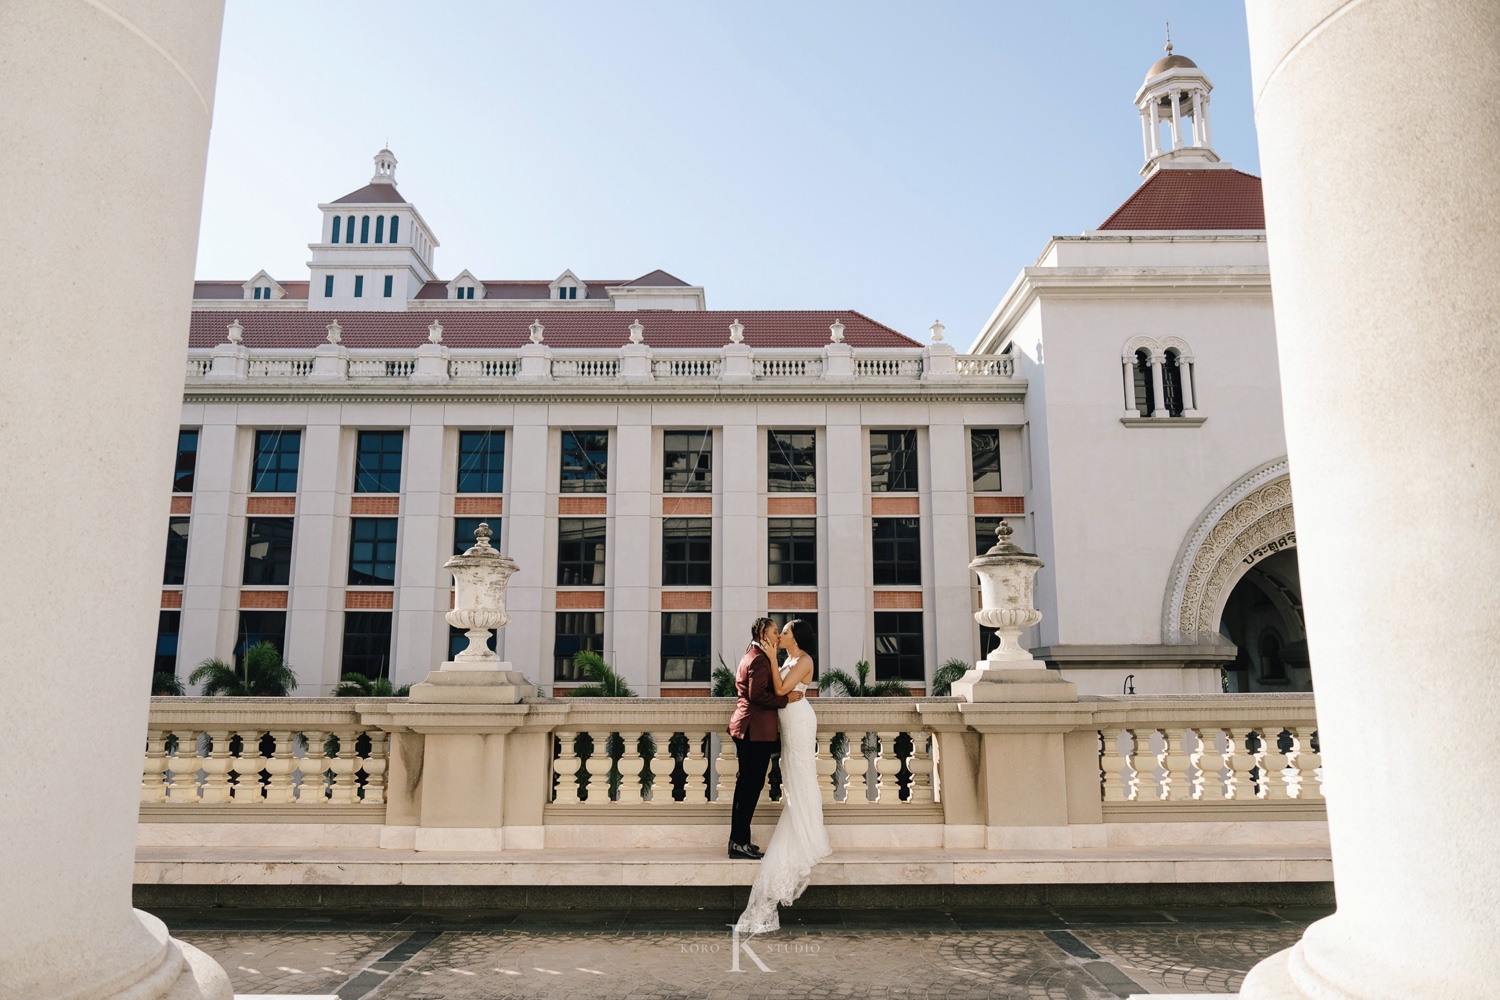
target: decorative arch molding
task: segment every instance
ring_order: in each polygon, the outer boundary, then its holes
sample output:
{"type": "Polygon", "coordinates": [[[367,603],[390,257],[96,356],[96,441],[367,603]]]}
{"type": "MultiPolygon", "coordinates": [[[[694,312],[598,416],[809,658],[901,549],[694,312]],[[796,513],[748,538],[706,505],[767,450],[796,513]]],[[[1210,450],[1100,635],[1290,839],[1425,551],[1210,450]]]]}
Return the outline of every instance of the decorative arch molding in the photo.
{"type": "Polygon", "coordinates": [[[1184,541],[1173,564],[1163,602],[1162,635],[1165,644],[1192,644],[1209,641],[1218,634],[1218,620],[1230,589],[1250,566],[1279,550],[1295,546],[1295,520],[1287,460],[1284,456],[1263,465],[1242,477],[1205,508],[1184,541]]]}

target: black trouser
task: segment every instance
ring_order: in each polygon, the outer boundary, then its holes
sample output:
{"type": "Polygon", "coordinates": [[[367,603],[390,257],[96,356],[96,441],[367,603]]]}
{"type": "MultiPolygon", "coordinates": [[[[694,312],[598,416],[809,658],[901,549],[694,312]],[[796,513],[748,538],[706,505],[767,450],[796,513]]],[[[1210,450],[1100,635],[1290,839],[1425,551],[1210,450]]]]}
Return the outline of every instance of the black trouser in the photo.
{"type": "Polygon", "coordinates": [[[767,741],[753,741],[735,737],[735,741],[738,763],[738,768],[733,798],[730,843],[749,844],[751,823],[758,800],[764,787],[771,757],[780,750],[779,740],[767,741]]]}

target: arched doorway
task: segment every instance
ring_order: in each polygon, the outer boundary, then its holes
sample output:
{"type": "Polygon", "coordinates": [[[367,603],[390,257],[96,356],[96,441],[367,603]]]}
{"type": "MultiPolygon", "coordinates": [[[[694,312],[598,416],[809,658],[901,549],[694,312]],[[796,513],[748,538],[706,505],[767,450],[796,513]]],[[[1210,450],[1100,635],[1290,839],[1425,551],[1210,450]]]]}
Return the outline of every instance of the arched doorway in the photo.
{"type": "Polygon", "coordinates": [[[1278,551],[1247,569],[1230,591],[1220,617],[1219,633],[1237,646],[1236,661],[1226,666],[1227,689],[1232,692],[1263,691],[1306,691],[1312,689],[1295,547],[1288,547],[1278,551]]]}

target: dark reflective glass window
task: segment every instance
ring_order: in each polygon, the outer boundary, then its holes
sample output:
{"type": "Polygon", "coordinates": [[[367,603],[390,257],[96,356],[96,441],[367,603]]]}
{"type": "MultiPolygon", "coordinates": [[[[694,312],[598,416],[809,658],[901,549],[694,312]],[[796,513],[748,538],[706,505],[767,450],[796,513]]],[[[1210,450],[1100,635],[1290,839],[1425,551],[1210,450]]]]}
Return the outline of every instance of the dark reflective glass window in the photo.
{"type": "Polygon", "coordinates": [[[874,613],[875,655],[875,679],[897,678],[908,682],[923,683],[925,679],[925,660],[923,626],[923,613],[919,611],[902,611],[898,612],[878,612],[874,613]]]}
{"type": "Polygon", "coordinates": [[[998,542],[996,531],[1003,518],[997,517],[976,517],[974,521],[975,543],[974,556],[983,555],[998,542]]]}
{"type": "Polygon", "coordinates": [[[345,611],[340,673],[355,672],[372,679],[390,676],[390,653],[393,616],[391,612],[377,611],[345,611]]]}
{"type": "Polygon", "coordinates": [[[554,647],[554,680],[559,681],[585,681],[590,680],[574,665],[573,658],[578,651],[588,650],[603,653],[603,612],[563,612],[556,612],[554,647]]]}
{"type": "Polygon", "coordinates": [[[816,519],[810,518],[785,519],[774,518],[768,520],[768,582],[770,586],[817,586],[817,538],[816,519]]]}
{"type": "Polygon", "coordinates": [[[268,585],[283,586],[289,584],[291,562],[294,518],[287,518],[247,517],[246,542],[242,583],[248,585],[268,585]]]}
{"type": "Polygon", "coordinates": [[[173,485],[173,493],[189,493],[193,491],[196,461],[199,438],[199,430],[180,430],[179,435],[173,485]]]}
{"type": "Polygon", "coordinates": [[[663,493],[706,493],[712,491],[712,431],[669,431],[664,433],[664,456],[663,493]]]}
{"type": "Polygon", "coordinates": [[[188,542],[189,524],[190,519],[186,517],[173,517],[169,519],[163,585],[182,585],[184,581],[188,542]]]}
{"type": "Polygon", "coordinates": [[[252,475],[251,492],[264,493],[296,493],[297,485],[300,444],[300,430],[263,430],[256,432],[255,454],[252,475]]]}
{"type": "Polygon", "coordinates": [[[920,533],[919,521],[915,518],[875,518],[872,525],[873,582],[877,585],[921,585],[920,533]]]}
{"type": "Polygon", "coordinates": [[[914,492],[918,491],[917,434],[914,429],[904,430],[879,430],[870,432],[871,450],[871,492],[914,492]]]}
{"type": "Polygon", "coordinates": [[[390,238],[389,242],[394,243],[398,242],[399,236],[399,229],[400,219],[399,215],[393,215],[391,219],[390,238]]]}
{"type": "Polygon", "coordinates": [[[333,217],[332,238],[331,242],[336,244],[340,242],[341,230],[341,217],[336,215],[333,217]]]}
{"type": "Polygon", "coordinates": [[[261,641],[271,642],[278,650],[284,653],[285,645],[286,611],[278,610],[242,610],[239,614],[237,638],[233,653],[235,666],[243,666],[243,655],[245,650],[261,641]]]}
{"type": "MultiPolygon", "coordinates": [[[[457,655],[468,647],[469,641],[466,631],[449,625],[449,643],[448,660],[452,661],[457,655]]],[[[487,647],[492,652],[496,651],[497,631],[491,631],[487,643],[487,647]]]]}
{"type": "Polygon", "coordinates": [[[1154,380],[1152,376],[1150,351],[1140,350],[1136,354],[1136,362],[1134,368],[1134,382],[1136,407],[1141,417],[1150,417],[1156,408],[1154,380]]]}
{"type": "Polygon", "coordinates": [[[561,436],[561,458],[560,491],[564,493],[602,493],[607,491],[607,459],[608,431],[564,431],[561,436]]]}
{"type": "Polygon", "coordinates": [[[504,430],[460,431],[459,444],[457,493],[498,494],[503,492],[503,482],[506,436],[504,430]]]}
{"type": "Polygon", "coordinates": [[[1179,363],[1177,351],[1167,351],[1162,366],[1163,393],[1165,406],[1170,416],[1179,417],[1183,415],[1183,392],[1182,381],[1184,374],[1183,368],[1179,363]]]}
{"type": "Polygon", "coordinates": [[[768,492],[816,492],[815,474],[816,458],[815,438],[814,431],[768,431],[768,492]]]}
{"type": "Polygon", "coordinates": [[[176,669],[181,617],[180,610],[160,610],[159,615],[158,631],[155,650],[154,672],[176,674],[176,669]]]}
{"type": "Polygon", "coordinates": [[[375,237],[374,242],[380,245],[384,240],[384,232],[385,216],[376,216],[375,237]]]}
{"type": "Polygon", "coordinates": [[[383,297],[387,298],[391,298],[393,294],[393,275],[385,275],[383,279],[383,297]]]}
{"type": "Polygon", "coordinates": [[[348,584],[359,586],[394,586],[398,528],[398,519],[389,517],[372,518],[352,518],[348,584]]]}
{"type": "Polygon", "coordinates": [[[490,545],[496,549],[500,549],[501,518],[497,516],[490,517],[457,517],[454,522],[454,555],[460,555],[476,544],[475,531],[481,523],[487,524],[491,530],[490,545]]]}
{"type": "Polygon", "coordinates": [[[370,217],[367,215],[361,217],[360,236],[359,243],[364,244],[369,242],[369,229],[370,217]]]}
{"type": "Polygon", "coordinates": [[[399,431],[360,431],[358,437],[356,473],[354,489],[355,493],[396,493],[400,491],[403,442],[403,433],[399,431]]]}
{"type": "Polygon", "coordinates": [[[334,276],[331,274],[325,275],[324,288],[324,298],[331,298],[334,293],[334,276]]]}
{"type": "Polygon", "coordinates": [[[362,297],[364,276],[360,275],[356,275],[354,279],[354,297],[362,297]]]}
{"type": "Polygon", "coordinates": [[[557,584],[561,586],[603,586],[605,581],[606,537],[606,520],[602,518],[559,518],[558,573],[557,584]]]}
{"type": "Polygon", "coordinates": [[[712,521],[708,518],[668,518],[663,520],[663,538],[662,547],[663,559],[662,586],[712,586],[712,521]]]}
{"type": "Polygon", "coordinates": [[[999,429],[971,429],[971,460],[973,491],[978,492],[998,492],[1002,490],[999,436],[999,429]]]}
{"type": "MultiPolygon", "coordinates": [[[[813,657],[814,663],[813,676],[816,680],[819,671],[821,639],[821,633],[818,627],[818,613],[801,611],[771,611],[766,614],[780,628],[784,628],[787,623],[794,619],[801,619],[810,626],[814,634],[813,645],[818,647],[805,650],[813,657]]],[[[787,652],[785,648],[778,648],[777,665],[785,662],[787,652]]]]}
{"type": "Polygon", "coordinates": [[[663,612],[661,618],[661,681],[709,682],[711,673],[711,614],[698,612],[663,612]]]}

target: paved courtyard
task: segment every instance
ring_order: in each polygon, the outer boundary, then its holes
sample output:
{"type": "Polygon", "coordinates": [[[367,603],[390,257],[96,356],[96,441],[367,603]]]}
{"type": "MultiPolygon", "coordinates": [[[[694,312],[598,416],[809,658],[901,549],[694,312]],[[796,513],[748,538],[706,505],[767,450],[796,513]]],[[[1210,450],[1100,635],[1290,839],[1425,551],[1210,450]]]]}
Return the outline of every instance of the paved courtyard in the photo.
{"type": "Polygon", "coordinates": [[[1102,1000],[1151,993],[1233,993],[1256,961],[1295,942],[1307,924],[1330,910],[1316,907],[1248,908],[1198,909],[1058,909],[855,911],[790,911],[782,931],[751,939],[736,953],[727,925],[736,914],[713,911],[538,911],[463,913],[261,913],[227,910],[158,910],[179,937],[205,950],[225,966],[239,995],[336,996],[342,1000],[486,1000],[490,998],[652,998],[934,998],[1015,998],[1019,1000],[1102,1000]]]}

